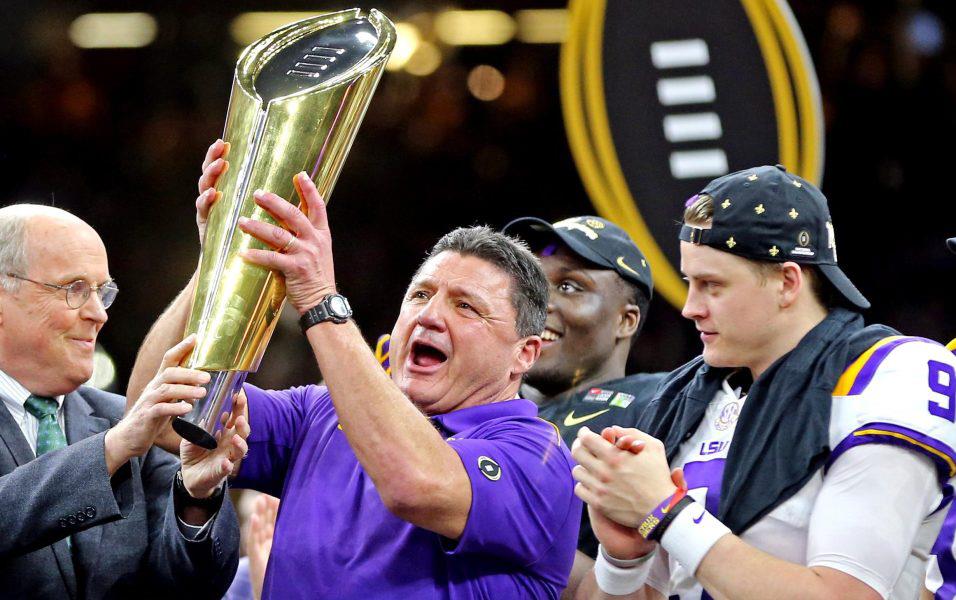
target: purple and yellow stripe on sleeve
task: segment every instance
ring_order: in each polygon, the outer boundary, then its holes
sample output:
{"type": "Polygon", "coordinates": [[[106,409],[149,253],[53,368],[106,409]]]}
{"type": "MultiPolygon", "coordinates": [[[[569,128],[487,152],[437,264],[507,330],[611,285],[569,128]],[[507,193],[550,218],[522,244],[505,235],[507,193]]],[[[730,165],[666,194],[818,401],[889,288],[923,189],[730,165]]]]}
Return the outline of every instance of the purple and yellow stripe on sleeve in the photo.
{"type": "Polygon", "coordinates": [[[952,352],[956,352],[956,338],[955,338],[949,342],[946,346],[947,350],[951,351],[952,352]]]}
{"type": "Polygon", "coordinates": [[[383,334],[378,339],[376,344],[374,353],[376,358],[387,374],[391,375],[389,356],[390,334],[383,334]]]}
{"type": "Polygon", "coordinates": [[[833,396],[849,396],[861,394],[872,380],[881,364],[893,350],[903,344],[916,341],[928,342],[934,344],[939,342],[925,338],[913,336],[890,336],[877,342],[857,358],[842,374],[833,392],[833,396]]]}
{"type": "Polygon", "coordinates": [[[893,424],[881,422],[871,422],[858,428],[840,442],[833,450],[827,460],[825,467],[826,472],[838,457],[851,448],[868,443],[879,443],[900,446],[922,453],[932,459],[936,466],[941,482],[945,483],[950,478],[956,475],[956,452],[946,444],[923,433],[909,428],[893,424]]]}

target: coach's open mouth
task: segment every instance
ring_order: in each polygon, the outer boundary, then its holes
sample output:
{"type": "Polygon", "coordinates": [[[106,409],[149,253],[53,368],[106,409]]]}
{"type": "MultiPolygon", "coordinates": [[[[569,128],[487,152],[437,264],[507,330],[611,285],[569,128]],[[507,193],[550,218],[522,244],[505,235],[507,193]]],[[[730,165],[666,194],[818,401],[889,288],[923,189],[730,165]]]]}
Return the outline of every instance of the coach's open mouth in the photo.
{"type": "Polygon", "coordinates": [[[438,348],[424,341],[417,341],[412,344],[410,355],[411,361],[415,366],[427,368],[436,366],[447,361],[447,354],[438,348]]]}

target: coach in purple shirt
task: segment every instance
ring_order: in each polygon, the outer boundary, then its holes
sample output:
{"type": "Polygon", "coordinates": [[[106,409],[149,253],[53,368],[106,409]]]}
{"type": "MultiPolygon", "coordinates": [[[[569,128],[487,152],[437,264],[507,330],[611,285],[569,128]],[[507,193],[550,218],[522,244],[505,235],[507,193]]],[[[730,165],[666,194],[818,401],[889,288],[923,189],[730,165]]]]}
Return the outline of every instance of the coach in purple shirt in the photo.
{"type": "MultiPolygon", "coordinates": [[[[336,293],[330,235],[324,203],[304,172],[296,180],[305,212],[271,193],[256,192],[256,202],[289,230],[245,219],[239,227],[275,250],[245,250],[245,260],[279,271],[285,276],[288,300],[303,316],[303,326],[327,386],[309,386],[282,391],[265,391],[246,384],[250,425],[249,449],[235,482],[282,498],[264,589],[265,598],[558,598],[571,568],[581,507],[573,492],[572,461],[553,425],[537,418],[535,404],[515,397],[522,377],[539,355],[547,302],[547,282],[533,254],[509,238],[484,227],[455,230],[438,242],[411,281],[391,336],[391,380],[379,365],[336,293]]],[[[186,318],[194,280],[154,326],[140,353],[137,369],[174,342],[186,318]]],[[[197,201],[201,231],[211,201],[197,201]]]]}

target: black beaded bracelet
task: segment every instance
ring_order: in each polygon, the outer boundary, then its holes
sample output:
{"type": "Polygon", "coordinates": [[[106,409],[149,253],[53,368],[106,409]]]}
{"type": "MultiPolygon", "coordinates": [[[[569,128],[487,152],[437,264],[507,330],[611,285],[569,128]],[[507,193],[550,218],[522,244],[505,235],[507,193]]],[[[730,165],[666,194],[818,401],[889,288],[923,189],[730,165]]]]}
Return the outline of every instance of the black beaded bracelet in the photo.
{"type": "Polygon", "coordinates": [[[663,536],[666,530],[681,511],[695,501],[689,496],[684,496],[663,518],[650,534],[647,539],[659,542],[663,536]]]}

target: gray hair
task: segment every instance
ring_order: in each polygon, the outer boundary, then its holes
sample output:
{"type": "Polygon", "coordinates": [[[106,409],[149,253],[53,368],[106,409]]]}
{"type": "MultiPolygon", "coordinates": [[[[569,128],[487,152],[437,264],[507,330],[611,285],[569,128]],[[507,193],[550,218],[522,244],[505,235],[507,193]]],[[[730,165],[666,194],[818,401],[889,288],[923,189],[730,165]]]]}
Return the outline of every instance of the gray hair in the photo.
{"type": "Polygon", "coordinates": [[[5,276],[9,273],[25,275],[27,268],[26,243],[26,226],[29,216],[26,212],[18,210],[8,210],[11,206],[0,210],[0,287],[11,294],[19,291],[20,280],[5,276]]]}
{"type": "Polygon", "coordinates": [[[547,312],[548,286],[546,277],[537,258],[524,242],[495,231],[485,225],[456,229],[443,236],[430,250],[424,263],[443,252],[448,251],[485,260],[505,272],[512,280],[511,300],[516,312],[516,330],[519,336],[540,335],[544,328],[547,312]]]}
{"type": "Polygon", "coordinates": [[[10,293],[16,293],[22,281],[5,276],[9,273],[26,276],[29,268],[29,258],[27,254],[27,228],[31,219],[37,217],[47,217],[79,223],[84,221],[67,211],[51,206],[26,203],[19,203],[0,208],[0,287],[10,293]]]}

